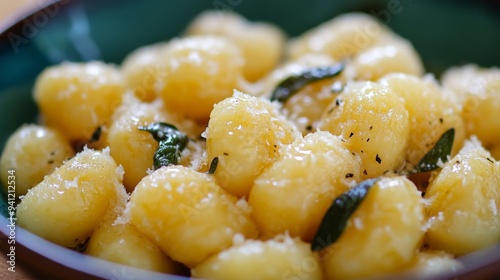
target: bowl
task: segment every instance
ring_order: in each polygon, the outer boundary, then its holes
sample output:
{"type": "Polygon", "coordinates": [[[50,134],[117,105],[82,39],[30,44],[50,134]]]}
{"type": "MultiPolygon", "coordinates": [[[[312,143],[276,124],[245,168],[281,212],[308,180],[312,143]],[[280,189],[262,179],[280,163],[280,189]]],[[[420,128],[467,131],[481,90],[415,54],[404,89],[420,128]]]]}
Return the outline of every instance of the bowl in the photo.
{"type": "MultiPolygon", "coordinates": [[[[222,15],[229,10],[239,13],[250,19],[272,22],[283,28],[291,36],[295,36],[339,14],[352,11],[362,11],[376,16],[396,32],[410,40],[422,57],[427,71],[438,75],[450,66],[472,63],[485,67],[500,66],[500,58],[497,54],[500,47],[500,1],[450,1],[412,0],[308,1],[291,0],[286,2],[258,0],[221,0],[190,2],[179,0],[166,1],[154,0],[141,1],[123,0],[96,1],[63,0],[58,2],[49,1],[24,11],[24,15],[14,24],[0,25],[0,150],[4,145],[9,135],[23,123],[36,121],[37,110],[31,96],[31,90],[35,77],[46,67],[66,60],[77,61],[100,60],[119,64],[128,53],[141,46],[167,40],[181,34],[190,20],[203,10],[211,9],[218,11],[222,15]]],[[[0,201],[0,246],[6,255],[10,253],[10,236],[15,238],[15,262],[38,278],[63,279],[186,279],[181,277],[151,272],[104,261],[53,244],[19,227],[11,231],[6,195],[3,191],[0,201]]],[[[460,277],[459,279],[493,279],[500,274],[500,244],[463,257],[464,268],[454,274],[436,275],[436,279],[460,277]]]]}

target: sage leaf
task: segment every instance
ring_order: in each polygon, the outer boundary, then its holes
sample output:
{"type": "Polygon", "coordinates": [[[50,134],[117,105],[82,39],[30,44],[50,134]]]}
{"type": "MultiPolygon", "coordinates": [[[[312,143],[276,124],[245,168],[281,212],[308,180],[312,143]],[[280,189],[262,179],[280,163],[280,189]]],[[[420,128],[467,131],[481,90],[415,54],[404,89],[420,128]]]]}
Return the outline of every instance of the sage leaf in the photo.
{"type": "Polygon", "coordinates": [[[305,86],[313,82],[337,76],[344,70],[345,66],[345,62],[340,62],[332,66],[320,67],[309,69],[299,74],[290,76],[281,82],[277,86],[272,93],[270,100],[273,101],[278,101],[284,103],[295,93],[300,89],[305,86]]]}
{"type": "Polygon", "coordinates": [[[362,202],[368,193],[369,189],[380,179],[376,178],[366,180],[360,183],[335,199],[330,207],[325,214],[321,223],[312,242],[311,247],[312,251],[318,251],[332,244],[340,237],[344,230],[350,217],[362,202]]]}
{"type": "Polygon", "coordinates": [[[159,142],[159,146],[153,157],[153,164],[155,170],[163,166],[176,165],[180,161],[181,153],[187,145],[189,140],[186,134],[180,131],[174,126],[170,124],[158,122],[159,123],[152,123],[147,126],[139,126],[138,129],[140,130],[149,132],[155,140],[159,142]]]}
{"type": "Polygon", "coordinates": [[[432,149],[423,157],[417,165],[415,169],[412,173],[415,173],[431,171],[439,168],[439,163],[445,163],[449,158],[452,149],[454,138],[455,133],[455,129],[451,128],[444,133],[436,143],[432,149]]]}
{"type": "Polygon", "coordinates": [[[208,174],[214,174],[218,165],[218,157],[215,157],[211,162],[209,169],[207,173],[208,174]]]}
{"type": "Polygon", "coordinates": [[[89,143],[97,142],[101,138],[102,132],[102,126],[98,126],[94,131],[92,134],[90,140],[89,138],[89,143]]]}

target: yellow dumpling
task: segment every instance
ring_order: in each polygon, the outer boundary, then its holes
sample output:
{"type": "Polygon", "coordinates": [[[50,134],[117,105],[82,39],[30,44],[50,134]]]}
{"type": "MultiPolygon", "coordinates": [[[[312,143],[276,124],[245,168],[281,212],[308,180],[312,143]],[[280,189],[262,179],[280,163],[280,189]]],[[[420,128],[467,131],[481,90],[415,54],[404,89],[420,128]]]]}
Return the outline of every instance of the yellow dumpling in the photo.
{"type": "Polygon", "coordinates": [[[496,68],[484,69],[474,65],[467,65],[462,67],[452,68],[444,73],[442,79],[443,86],[451,92],[458,101],[465,124],[465,128],[467,136],[476,135],[485,147],[489,149],[494,147],[500,145],[500,123],[498,120],[500,117],[500,91],[500,69],[496,68]]]}
{"type": "Polygon", "coordinates": [[[98,226],[108,213],[113,213],[114,209],[126,201],[126,194],[122,183],[123,169],[117,166],[107,150],[103,152],[85,149],[45,178],[41,183],[30,189],[19,205],[16,212],[18,225],[39,236],[62,246],[69,247],[78,246],[86,240],[98,226]]]}
{"type": "Polygon", "coordinates": [[[97,230],[92,235],[86,248],[85,253],[102,259],[134,267],[166,273],[175,274],[179,272],[179,265],[174,262],[157,246],[138,231],[131,225],[127,223],[113,223],[114,219],[101,224],[97,230]]]}
{"type": "MultiPolygon", "coordinates": [[[[327,107],[335,98],[335,94],[332,94],[332,85],[336,83],[341,86],[346,78],[342,75],[346,72],[342,72],[336,77],[330,78],[314,82],[304,86],[292,95],[282,106],[282,111],[285,116],[299,128],[303,135],[311,132],[315,130],[323,112],[327,107]]],[[[263,79],[260,84],[261,88],[258,94],[267,98],[271,97],[272,93],[281,82],[291,76],[300,75],[305,71],[320,67],[329,67],[338,64],[326,54],[306,54],[294,61],[291,61],[276,69],[263,79]]]]}
{"type": "Polygon", "coordinates": [[[238,197],[247,196],[255,178],[268,166],[280,156],[280,149],[283,145],[291,143],[298,135],[297,131],[284,119],[268,100],[234,91],[234,95],[217,104],[212,112],[206,133],[207,157],[210,162],[214,157],[218,157],[218,166],[214,174],[221,187],[230,193],[238,197]]]}
{"type": "Polygon", "coordinates": [[[428,214],[429,226],[426,237],[428,243],[431,248],[445,250],[457,256],[464,255],[500,242],[500,193],[499,188],[500,184],[499,163],[493,160],[489,154],[476,139],[467,142],[462,150],[443,166],[442,170],[437,174],[428,187],[424,198],[428,201],[426,209],[428,214]]]}
{"type": "Polygon", "coordinates": [[[406,152],[406,160],[411,166],[415,166],[423,158],[425,154],[429,152],[444,133],[451,128],[454,128],[455,134],[453,144],[452,155],[456,154],[462,147],[465,135],[463,121],[458,106],[446,97],[437,83],[429,77],[423,79],[415,76],[399,73],[394,73],[385,76],[378,82],[390,88],[400,97],[404,99],[405,107],[409,113],[410,127],[410,135],[406,152]]]}
{"type": "Polygon", "coordinates": [[[361,158],[364,178],[374,178],[387,172],[399,169],[404,162],[406,149],[409,133],[409,125],[408,112],[404,106],[404,101],[388,87],[372,82],[352,82],[347,84],[342,93],[334,100],[323,114],[320,125],[320,129],[329,131],[335,135],[340,135],[345,142],[346,147],[361,158]]]}
{"type": "Polygon", "coordinates": [[[96,129],[109,121],[113,112],[121,103],[125,87],[120,71],[112,65],[107,65],[101,62],[90,62],[86,63],[65,63],[47,68],[37,78],[34,90],[34,99],[37,104],[44,121],[47,125],[55,127],[65,134],[70,140],[88,140],[96,129]]]}
{"type": "Polygon", "coordinates": [[[336,60],[340,60],[356,54],[372,45],[376,41],[378,37],[389,31],[374,18],[366,14],[360,13],[348,13],[336,17],[308,31],[292,41],[288,47],[288,57],[295,59],[307,53],[324,53],[329,55],[336,60]]]}
{"type": "Polygon", "coordinates": [[[106,131],[104,145],[109,146],[111,156],[115,159],[117,163],[123,166],[124,170],[124,175],[123,182],[128,191],[131,192],[139,181],[147,174],[148,169],[153,169],[153,157],[155,152],[158,148],[158,142],[147,132],[139,130],[138,126],[146,126],[151,123],[156,122],[167,122],[168,117],[164,111],[161,103],[157,102],[151,103],[144,103],[131,96],[126,96],[122,105],[118,108],[113,116],[113,121],[111,125],[106,131]]]}
{"type": "Polygon", "coordinates": [[[169,45],[168,43],[158,43],[158,44],[141,47],[127,55],[127,56],[122,63],[121,68],[124,78],[124,80],[128,88],[132,89],[135,95],[139,100],[147,102],[153,101],[157,98],[157,94],[155,87],[158,79],[163,78],[166,73],[164,69],[161,66],[160,56],[165,52],[169,45]]]}
{"type": "Polygon", "coordinates": [[[411,265],[424,234],[424,214],[421,196],[413,183],[404,177],[395,177],[391,178],[384,178],[373,185],[364,199],[349,219],[346,227],[337,241],[320,252],[323,260],[323,268],[328,279],[349,279],[378,276],[400,272],[411,265]]]}
{"type": "Polygon", "coordinates": [[[319,280],[323,279],[321,268],[317,255],[310,250],[310,245],[297,239],[293,239],[288,236],[281,235],[271,240],[263,241],[254,240],[238,241],[230,248],[210,257],[201,263],[192,270],[192,276],[197,278],[222,280],[245,279],[251,280],[258,279],[262,280],[287,279],[298,279],[319,280]]]}
{"type": "Polygon", "coordinates": [[[10,136],[2,153],[0,163],[0,168],[3,186],[6,187],[13,184],[8,184],[8,178],[9,170],[14,170],[16,176],[15,187],[15,192],[17,196],[25,195],[28,190],[42,181],[45,175],[49,174],[66,160],[73,156],[74,152],[66,138],[61,133],[54,129],[37,125],[24,125],[19,128],[10,136]]]}
{"type": "Polygon", "coordinates": [[[163,100],[166,107],[170,112],[192,119],[200,123],[206,124],[214,105],[225,98],[231,96],[233,91],[237,86],[238,80],[242,75],[244,60],[239,48],[232,42],[224,38],[212,36],[191,36],[185,38],[175,39],[169,43],[169,47],[160,58],[162,65],[162,76],[158,78],[155,88],[163,100]]]}
{"type": "Polygon", "coordinates": [[[394,34],[390,34],[378,39],[374,45],[362,51],[354,57],[351,66],[355,74],[357,80],[370,80],[374,81],[387,74],[395,72],[404,73],[420,76],[424,74],[424,68],[421,59],[410,42],[394,34]]]}
{"type": "Polygon", "coordinates": [[[188,27],[187,32],[188,35],[215,35],[224,37],[235,43],[241,50],[245,60],[243,68],[243,74],[246,79],[252,82],[257,80],[272,70],[278,63],[281,57],[284,45],[285,36],[281,30],[275,26],[267,23],[255,22],[250,22],[238,15],[225,10],[222,17],[219,11],[207,11],[196,17],[188,27]]]}
{"type": "Polygon", "coordinates": [[[131,223],[143,234],[157,245],[173,259],[190,267],[194,266],[209,256],[230,247],[234,234],[241,234],[247,237],[255,237],[257,233],[254,225],[249,216],[248,209],[245,201],[239,201],[218,186],[212,176],[181,166],[169,166],[158,169],[143,179],[136,187],[131,196],[128,208],[131,223]]]}
{"type": "Polygon", "coordinates": [[[312,240],[324,215],[334,198],[348,189],[350,185],[360,178],[360,161],[348,151],[339,138],[327,132],[316,132],[307,135],[305,138],[298,140],[285,149],[281,158],[274,163],[268,168],[256,179],[249,196],[249,203],[252,208],[252,217],[260,229],[261,237],[266,238],[271,238],[278,234],[287,232],[293,237],[299,237],[307,242],[312,240]]]}

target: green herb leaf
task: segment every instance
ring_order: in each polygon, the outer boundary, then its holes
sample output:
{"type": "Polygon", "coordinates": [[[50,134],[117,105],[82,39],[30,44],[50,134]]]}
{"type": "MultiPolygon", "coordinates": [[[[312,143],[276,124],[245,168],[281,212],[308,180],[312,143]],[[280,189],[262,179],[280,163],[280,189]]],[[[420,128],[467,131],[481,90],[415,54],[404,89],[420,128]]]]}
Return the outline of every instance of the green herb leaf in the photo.
{"type": "Polygon", "coordinates": [[[306,85],[316,81],[334,77],[340,74],[343,70],[345,66],[345,62],[341,62],[332,66],[324,67],[320,67],[309,69],[305,71],[300,74],[291,76],[287,78],[280,83],[278,85],[271,95],[271,102],[276,100],[282,103],[286,102],[290,97],[300,89],[306,85]]]}
{"type": "Polygon", "coordinates": [[[215,157],[211,162],[209,169],[208,174],[214,174],[218,165],[218,157],[215,157]]]}
{"type": "Polygon", "coordinates": [[[91,136],[90,141],[89,139],[89,143],[100,141],[99,140],[102,134],[102,126],[100,126],[96,128],[91,136]]]}
{"type": "Polygon", "coordinates": [[[344,230],[350,217],[356,210],[368,193],[369,189],[380,179],[376,178],[366,180],[355,186],[335,199],[330,207],[325,214],[321,223],[312,242],[311,247],[312,251],[318,251],[332,244],[340,237],[344,230]]]}
{"type": "Polygon", "coordinates": [[[423,157],[417,165],[415,169],[412,173],[416,173],[430,171],[434,170],[439,168],[438,162],[444,163],[448,160],[451,153],[452,148],[454,139],[455,132],[454,128],[450,128],[452,129],[447,130],[436,143],[434,147],[423,157]]]}
{"type": "Polygon", "coordinates": [[[152,123],[147,126],[139,126],[138,129],[149,132],[155,140],[159,142],[159,146],[153,157],[154,169],[157,169],[163,166],[174,165],[180,161],[181,153],[187,145],[189,139],[188,139],[187,135],[180,131],[174,126],[170,124],[166,123],[152,123]]]}

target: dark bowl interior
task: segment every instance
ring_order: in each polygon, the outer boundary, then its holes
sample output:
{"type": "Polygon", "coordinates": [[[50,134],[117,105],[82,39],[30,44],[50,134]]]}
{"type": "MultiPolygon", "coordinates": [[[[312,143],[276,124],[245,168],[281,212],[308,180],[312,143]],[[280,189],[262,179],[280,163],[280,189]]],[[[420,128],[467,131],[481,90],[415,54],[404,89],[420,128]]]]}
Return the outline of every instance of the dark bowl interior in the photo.
{"type": "MultiPolygon", "coordinates": [[[[66,60],[75,61],[101,60],[119,64],[128,53],[140,46],[170,39],[181,34],[190,20],[204,9],[215,9],[222,13],[228,9],[239,13],[252,20],[262,20],[277,24],[291,36],[295,36],[339,14],[352,11],[362,11],[375,15],[396,32],[410,40],[420,54],[428,71],[438,75],[450,66],[474,63],[485,67],[500,66],[500,1],[493,0],[473,1],[392,0],[326,1],[314,1],[216,0],[212,1],[152,0],[145,1],[117,0],[99,1],[95,0],[77,1],[65,0],[46,6],[33,7],[33,12],[13,26],[0,26],[0,151],[8,136],[23,123],[36,121],[37,109],[31,98],[31,87],[36,76],[46,67],[66,60]]],[[[466,257],[466,271],[474,270],[473,274],[463,274],[462,279],[481,279],[500,274],[500,248],[497,247],[466,257]]],[[[19,228],[18,242],[29,248],[43,242],[19,228]]],[[[65,264],[71,270],[78,270],[106,278],[115,275],[103,272],[94,273],[85,269],[99,269],[94,266],[84,266],[96,260],[83,261],[83,268],[65,264]]],[[[48,268],[28,260],[33,256],[27,248],[23,260],[39,272],[43,270],[53,276],[61,274],[47,272],[48,268]]],[[[0,200],[1,223],[2,233],[6,234],[6,199],[4,194],[0,200]]],[[[40,255],[32,260],[55,259],[50,265],[64,262],[64,258],[41,254],[44,249],[31,249],[40,255]]],[[[56,248],[62,253],[68,253],[66,249],[56,248]]],[[[5,248],[5,239],[1,238],[0,243],[5,248]]]]}

